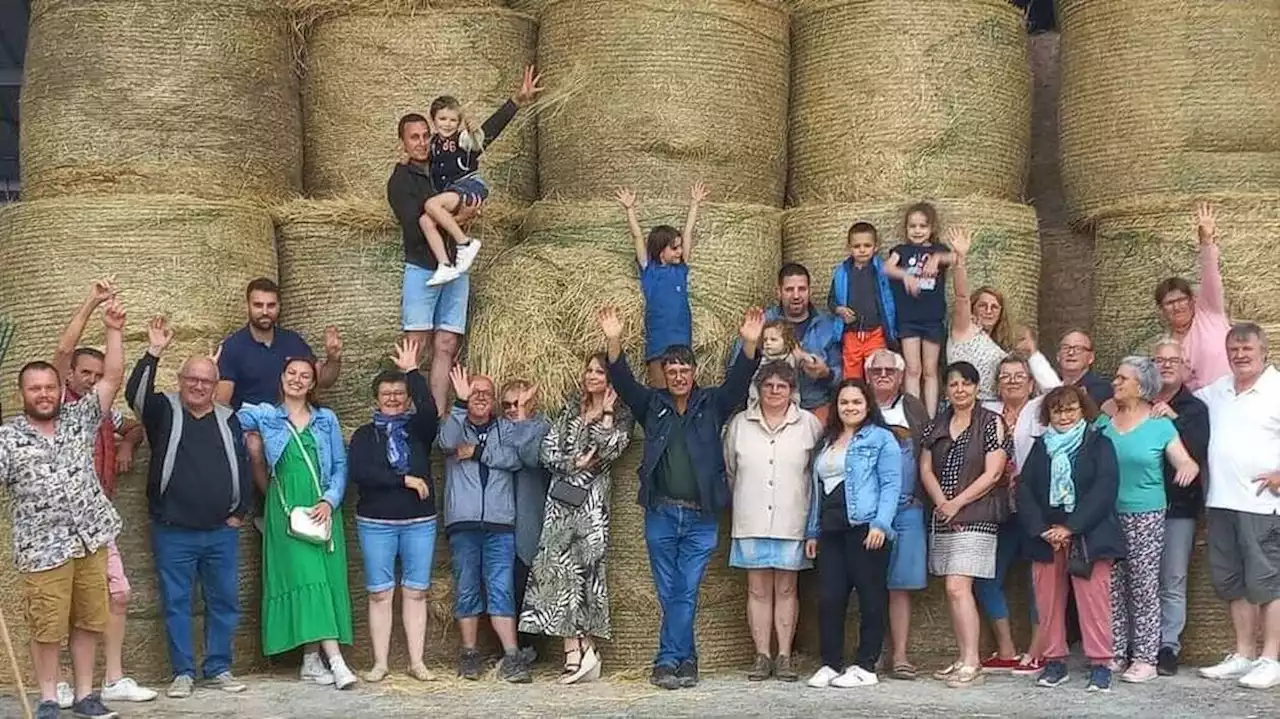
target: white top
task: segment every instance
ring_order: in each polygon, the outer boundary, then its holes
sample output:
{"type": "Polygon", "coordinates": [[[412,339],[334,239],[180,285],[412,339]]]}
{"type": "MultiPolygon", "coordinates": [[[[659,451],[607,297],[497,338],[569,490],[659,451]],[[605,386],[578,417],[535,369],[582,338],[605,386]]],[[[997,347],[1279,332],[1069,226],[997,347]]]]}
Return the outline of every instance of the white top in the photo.
{"type": "Polygon", "coordinates": [[[1269,365],[1250,389],[1240,394],[1236,394],[1233,374],[1224,376],[1194,393],[1208,406],[1210,420],[1209,481],[1206,502],[1207,507],[1259,514],[1280,514],[1280,498],[1270,492],[1258,496],[1256,478],[1280,470],[1280,372],[1269,365]]]}
{"type": "MultiPolygon", "coordinates": [[[[1043,435],[1047,428],[1040,421],[1041,406],[1045,395],[1039,395],[1029,400],[1023,407],[1018,416],[1013,432],[1013,438],[1015,454],[1015,466],[1020,473],[1033,446],[1035,439],[1043,435]]],[[[1004,405],[1003,401],[983,402],[985,408],[998,414],[1003,415],[1004,405]]]]}
{"type": "Polygon", "coordinates": [[[905,429],[910,429],[909,423],[906,416],[903,395],[901,393],[893,404],[887,407],[880,407],[882,417],[887,425],[891,427],[899,427],[905,429]]]}

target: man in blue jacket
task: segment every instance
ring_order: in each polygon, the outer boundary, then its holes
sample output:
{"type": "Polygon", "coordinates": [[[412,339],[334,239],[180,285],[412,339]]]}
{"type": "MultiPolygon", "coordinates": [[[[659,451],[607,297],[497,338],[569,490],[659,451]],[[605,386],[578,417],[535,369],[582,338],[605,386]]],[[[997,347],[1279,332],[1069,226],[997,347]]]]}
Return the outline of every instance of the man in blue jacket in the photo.
{"type": "Polygon", "coordinates": [[[765,321],[759,309],[748,310],[740,330],[741,346],[722,386],[704,389],[695,385],[696,360],[689,346],[668,347],[660,360],[667,388],[653,390],[636,381],[622,351],[622,322],[613,308],[604,308],[599,319],[607,341],[610,382],[644,431],[645,439],[638,503],[645,508],[645,532],[650,565],[662,613],[659,647],[650,680],[654,685],[668,689],[695,686],[698,676],[694,629],[698,589],[717,541],[719,515],[730,502],[721,444],[721,432],[736,407],[745,402],[751,380],[759,364],[757,349],[765,321]]]}

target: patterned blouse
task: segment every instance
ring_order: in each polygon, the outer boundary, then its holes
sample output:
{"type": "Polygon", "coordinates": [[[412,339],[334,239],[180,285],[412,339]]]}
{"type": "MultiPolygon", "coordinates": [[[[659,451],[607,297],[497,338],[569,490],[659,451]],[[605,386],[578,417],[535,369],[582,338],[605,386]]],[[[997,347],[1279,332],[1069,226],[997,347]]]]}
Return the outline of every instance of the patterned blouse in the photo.
{"type": "MultiPolygon", "coordinates": [[[[965,466],[966,454],[970,433],[966,431],[953,441],[944,459],[942,470],[938,480],[944,495],[948,500],[954,498],[959,492],[960,479],[965,466]]],[[[984,455],[1003,448],[1008,456],[1013,456],[1012,434],[1006,433],[1003,445],[999,437],[999,416],[992,413],[990,419],[982,429],[981,436],[984,455]]],[[[939,524],[935,530],[939,532],[960,532],[969,531],[997,535],[999,527],[995,522],[973,522],[965,524],[939,524]]],[[[925,430],[925,436],[929,436],[933,431],[932,422],[925,430]]]]}
{"type": "Polygon", "coordinates": [[[1000,362],[1009,354],[983,330],[975,324],[972,336],[960,342],[948,343],[947,352],[947,364],[963,361],[970,363],[979,373],[978,393],[980,401],[994,401],[998,399],[997,390],[997,374],[1000,362]]]}
{"type": "Polygon", "coordinates": [[[115,539],[121,529],[121,520],[104,493],[94,470],[94,446],[99,426],[104,417],[98,394],[91,392],[80,400],[60,406],[54,436],[48,437],[32,426],[24,414],[0,427],[0,483],[10,491],[12,502],[12,529],[15,566],[19,572],[30,573],[53,569],[73,559],[88,556],[115,539]]]}

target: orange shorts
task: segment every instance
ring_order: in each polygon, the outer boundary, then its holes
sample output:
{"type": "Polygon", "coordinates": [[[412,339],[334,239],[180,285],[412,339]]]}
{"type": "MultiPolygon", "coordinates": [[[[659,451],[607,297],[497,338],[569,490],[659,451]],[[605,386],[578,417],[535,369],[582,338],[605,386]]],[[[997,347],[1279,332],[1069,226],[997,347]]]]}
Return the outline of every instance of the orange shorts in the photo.
{"type": "Polygon", "coordinates": [[[103,632],[108,622],[109,606],[107,572],[108,550],[104,547],[85,557],[72,559],[52,569],[22,574],[25,616],[32,639],[38,643],[58,644],[67,640],[71,627],[88,632],[103,632]]]}
{"type": "Polygon", "coordinates": [[[883,329],[879,327],[869,331],[862,331],[846,329],[842,337],[842,367],[844,379],[860,379],[864,377],[864,366],[866,358],[879,349],[885,349],[887,345],[883,329]]]}

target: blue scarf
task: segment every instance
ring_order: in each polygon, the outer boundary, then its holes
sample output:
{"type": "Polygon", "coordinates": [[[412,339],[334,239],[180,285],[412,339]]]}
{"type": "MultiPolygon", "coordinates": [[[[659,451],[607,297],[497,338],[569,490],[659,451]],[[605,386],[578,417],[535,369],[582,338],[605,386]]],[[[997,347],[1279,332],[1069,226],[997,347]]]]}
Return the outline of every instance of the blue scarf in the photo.
{"type": "Polygon", "coordinates": [[[1049,507],[1060,507],[1067,513],[1073,512],[1076,505],[1076,490],[1072,476],[1071,458],[1079,448],[1088,424],[1082,419],[1070,428],[1064,431],[1051,428],[1044,436],[1045,445],[1049,455],[1051,464],[1050,470],[1049,507]]]}
{"type": "Polygon", "coordinates": [[[387,435],[387,459],[392,468],[399,474],[407,474],[409,470],[409,456],[407,423],[413,418],[413,413],[408,412],[389,416],[375,410],[373,414],[373,424],[387,435]]]}

